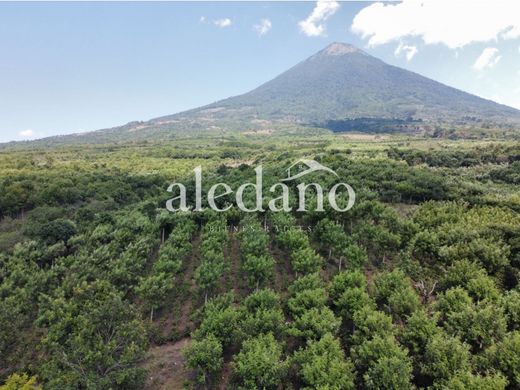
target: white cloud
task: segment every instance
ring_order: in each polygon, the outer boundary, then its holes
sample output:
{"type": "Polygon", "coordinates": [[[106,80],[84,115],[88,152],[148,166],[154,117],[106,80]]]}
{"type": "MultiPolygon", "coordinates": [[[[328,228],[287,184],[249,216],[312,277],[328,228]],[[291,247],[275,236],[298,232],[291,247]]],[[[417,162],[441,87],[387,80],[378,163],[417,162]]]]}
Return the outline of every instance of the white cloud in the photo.
{"type": "Polygon", "coordinates": [[[199,20],[200,23],[204,23],[206,22],[206,18],[205,16],[201,16],[199,20]]]}
{"type": "Polygon", "coordinates": [[[34,131],[32,129],[28,129],[19,132],[18,135],[23,138],[30,138],[34,136],[34,131]]]}
{"type": "Polygon", "coordinates": [[[217,27],[222,28],[223,28],[231,26],[232,22],[231,19],[227,18],[222,18],[224,19],[220,19],[216,20],[213,22],[217,27]]]}
{"type": "Polygon", "coordinates": [[[488,42],[499,38],[508,39],[520,38],[520,0],[487,1],[461,0],[454,1],[442,0],[404,0],[399,3],[374,3],[364,8],[355,16],[351,27],[352,31],[367,39],[370,46],[375,46],[395,41],[399,41],[405,37],[417,37],[422,39],[425,44],[443,44],[452,49],[460,48],[474,42],[488,42]]]}
{"type": "Polygon", "coordinates": [[[480,71],[489,68],[493,67],[500,61],[501,57],[499,54],[499,49],[489,47],[484,49],[473,65],[473,68],[480,71]]]}
{"type": "Polygon", "coordinates": [[[324,23],[328,18],[336,13],[340,6],[338,2],[333,0],[318,0],[315,7],[310,15],[306,19],[299,22],[298,24],[301,30],[305,35],[310,36],[324,36],[325,34],[326,28],[324,23]]]}
{"type": "Polygon", "coordinates": [[[401,42],[394,52],[395,56],[399,56],[402,53],[404,53],[407,60],[408,61],[409,61],[417,54],[418,50],[416,46],[405,45],[401,42]]]}
{"type": "Polygon", "coordinates": [[[260,20],[259,24],[255,25],[253,28],[257,33],[260,36],[266,35],[268,31],[272,28],[272,24],[270,20],[265,18],[260,20]]]}

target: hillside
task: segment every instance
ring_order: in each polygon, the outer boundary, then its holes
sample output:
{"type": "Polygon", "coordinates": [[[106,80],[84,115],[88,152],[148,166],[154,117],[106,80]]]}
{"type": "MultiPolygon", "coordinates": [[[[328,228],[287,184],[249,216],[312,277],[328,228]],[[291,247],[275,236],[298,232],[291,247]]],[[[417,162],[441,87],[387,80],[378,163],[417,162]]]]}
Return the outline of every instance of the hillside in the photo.
{"type": "MultiPolygon", "coordinates": [[[[41,151],[0,151],[0,388],[44,390],[85,389],[113,390],[248,389],[292,389],[478,389],[511,390],[520,388],[520,199],[518,195],[520,143],[504,142],[433,140],[405,143],[391,135],[379,141],[359,143],[339,134],[317,137],[277,136],[246,142],[195,139],[150,145],[70,146],[41,151]],[[287,168],[302,159],[311,159],[337,173],[317,172],[288,183],[290,211],[246,213],[236,207],[235,193],[243,183],[254,183],[257,163],[264,165],[264,202],[281,193],[271,194],[269,187],[287,176],[287,168]],[[316,211],[317,193],[308,191],[307,212],[298,211],[298,183],[313,181],[327,192],[338,182],[349,183],[356,191],[355,207],[345,212],[335,211],[325,197],[325,212],[316,211]],[[185,184],[190,206],[196,191],[192,168],[203,166],[203,212],[168,213],[164,202],[174,195],[165,190],[172,181],[185,184]],[[231,209],[220,213],[210,209],[209,190],[216,183],[227,183],[234,192],[216,199],[219,207],[231,209]]],[[[255,193],[245,190],[245,199],[254,202],[255,193]]],[[[345,201],[343,190],[337,200],[345,201]]]]}

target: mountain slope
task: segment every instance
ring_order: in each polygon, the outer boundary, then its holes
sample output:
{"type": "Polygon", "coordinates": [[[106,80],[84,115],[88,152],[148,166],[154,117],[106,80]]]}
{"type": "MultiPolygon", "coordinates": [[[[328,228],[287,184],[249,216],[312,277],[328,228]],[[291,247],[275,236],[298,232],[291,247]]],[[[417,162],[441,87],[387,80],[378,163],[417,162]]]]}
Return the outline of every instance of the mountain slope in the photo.
{"type": "Polygon", "coordinates": [[[409,118],[447,122],[473,118],[498,122],[520,121],[520,111],[464,92],[403,69],[389,65],[348,44],[334,43],[326,48],[290,69],[272,80],[245,94],[223,100],[207,106],[175,115],[156,119],[156,123],[173,119],[198,119],[208,122],[222,120],[245,119],[294,121],[307,124],[322,124],[331,120],[340,120],[366,117],[375,118],[409,118]]]}
{"type": "Polygon", "coordinates": [[[438,124],[475,124],[479,127],[506,126],[513,129],[520,125],[520,111],[470,94],[442,84],[415,73],[387,64],[355,47],[344,43],[333,43],[314,55],[296,65],[272,80],[245,94],[225,99],[209,105],[187,111],[142,122],[132,122],[123,126],[88,133],[46,138],[38,143],[46,145],[73,143],[102,143],[170,139],[185,135],[194,135],[225,131],[243,131],[292,127],[327,127],[334,130],[381,131],[400,129],[409,125],[414,128],[417,123],[438,124]]]}

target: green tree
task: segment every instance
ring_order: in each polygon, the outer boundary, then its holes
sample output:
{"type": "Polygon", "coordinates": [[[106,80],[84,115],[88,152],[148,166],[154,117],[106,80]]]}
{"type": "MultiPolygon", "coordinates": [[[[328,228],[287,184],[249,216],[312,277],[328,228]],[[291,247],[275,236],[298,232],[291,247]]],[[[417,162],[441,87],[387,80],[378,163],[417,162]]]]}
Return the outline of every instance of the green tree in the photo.
{"type": "Polygon", "coordinates": [[[270,289],[262,289],[264,290],[259,290],[249,295],[245,298],[244,303],[248,311],[253,312],[262,309],[280,308],[280,296],[274,291],[270,289]]]}
{"type": "Polygon", "coordinates": [[[214,376],[222,369],[223,363],[223,350],[221,342],[216,337],[209,333],[207,336],[199,340],[193,340],[189,346],[184,351],[184,355],[186,358],[187,366],[198,371],[198,379],[199,383],[205,384],[208,389],[212,388],[214,376]]]}
{"type": "Polygon", "coordinates": [[[508,382],[502,373],[494,373],[483,376],[479,375],[475,375],[470,372],[459,371],[445,383],[438,387],[442,389],[459,390],[505,390],[508,382]]]}
{"type": "Polygon", "coordinates": [[[47,382],[50,388],[70,389],[75,388],[93,388],[100,389],[132,387],[138,385],[143,378],[143,371],[137,367],[137,363],[143,358],[147,345],[145,328],[136,311],[104,280],[91,283],[82,283],[74,288],[70,297],[63,295],[56,298],[48,298],[42,309],[38,323],[47,328],[47,334],[42,342],[48,357],[42,367],[42,376],[47,382]]]}
{"type": "Polygon", "coordinates": [[[366,251],[355,243],[353,243],[343,247],[340,252],[339,258],[339,262],[338,266],[340,271],[341,271],[343,263],[343,259],[345,259],[347,269],[359,269],[363,267],[368,261],[368,257],[366,251]]]}
{"type": "Polygon", "coordinates": [[[254,338],[249,339],[244,342],[240,351],[235,357],[233,364],[234,370],[241,384],[241,388],[246,389],[274,389],[280,384],[287,371],[287,363],[282,360],[282,345],[277,342],[272,334],[262,334],[254,338]]]}
{"type": "Polygon", "coordinates": [[[503,305],[505,312],[506,317],[509,330],[520,330],[520,292],[514,290],[512,291],[508,291],[503,297],[503,305]]]}
{"type": "Polygon", "coordinates": [[[354,333],[352,334],[351,341],[353,344],[358,345],[377,336],[392,336],[396,334],[396,329],[392,322],[392,318],[383,312],[374,309],[367,306],[362,308],[354,313],[353,320],[354,333]]]}
{"type": "Polygon", "coordinates": [[[329,292],[330,296],[333,300],[337,300],[346,290],[354,288],[359,288],[366,289],[367,285],[366,278],[364,274],[361,270],[355,270],[343,271],[336,275],[331,282],[329,288],[329,292]]]}
{"type": "Polygon", "coordinates": [[[305,339],[318,339],[324,336],[326,333],[337,334],[341,322],[328,307],[324,306],[319,308],[314,307],[305,311],[294,319],[294,322],[288,332],[295,337],[301,337],[305,339]]]}
{"type": "Polygon", "coordinates": [[[275,264],[275,260],[271,256],[267,255],[255,256],[257,255],[246,255],[243,265],[244,271],[246,272],[247,276],[250,286],[254,286],[257,290],[260,285],[265,283],[269,279],[273,273],[274,268],[275,264]]]}
{"type": "Polygon", "coordinates": [[[388,310],[395,317],[401,319],[410,314],[419,307],[420,301],[419,297],[411,285],[410,279],[399,269],[396,269],[389,273],[383,273],[378,276],[375,281],[375,296],[377,303],[388,310]]]}
{"type": "Polygon", "coordinates": [[[56,220],[48,222],[43,225],[39,228],[37,233],[37,237],[49,244],[53,244],[59,241],[67,242],[72,236],[76,234],[76,225],[71,220],[63,219],[56,219],[56,220]]]}
{"type": "Polygon", "coordinates": [[[322,258],[310,247],[306,247],[294,251],[291,256],[291,261],[293,268],[297,275],[300,274],[305,274],[317,272],[321,269],[323,262],[322,258]]]}
{"type": "Polygon", "coordinates": [[[203,293],[205,302],[207,302],[209,296],[216,288],[220,279],[223,274],[225,267],[223,262],[219,262],[203,261],[196,270],[195,275],[195,279],[198,286],[203,293]]]}
{"type": "Polygon", "coordinates": [[[8,377],[3,385],[0,385],[0,390],[42,390],[42,388],[37,382],[37,377],[33,376],[29,377],[29,375],[25,373],[20,374],[14,373],[8,377]]]}
{"type": "Polygon", "coordinates": [[[363,288],[350,288],[345,290],[338,299],[334,300],[334,304],[342,318],[349,323],[351,322],[356,312],[364,308],[370,308],[375,309],[375,304],[373,300],[363,288]]]}
{"type": "Polygon", "coordinates": [[[320,389],[343,390],[354,389],[354,383],[355,377],[353,364],[345,358],[344,354],[338,339],[327,333],[321,339],[308,341],[306,348],[298,351],[294,355],[293,360],[297,363],[299,375],[307,386],[303,389],[320,389]]]}
{"type": "Polygon", "coordinates": [[[141,278],[139,285],[136,288],[136,293],[142,297],[147,303],[150,309],[150,321],[153,321],[154,310],[160,307],[164,303],[168,293],[173,289],[173,277],[163,272],[149,276],[145,278],[141,278]]]}
{"type": "MultiPolygon", "coordinates": [[[[328,259],[330,259],[333,254],[337,255],[340,253],[337,253],[339,249],[344,243],[348,241],[348,238],[345,233],[342,226],[336,222],[332,221],[327,218],[325,218],[318,222],[315,229],[316,237],[324,248],[328,249],[328,259]]],[[[341,269],[341,264],[339,268],[341,269]]]]}
{"type": "Polygon", "coordinates": [[[447,381],[453,377],[457,372],[471,370],[470,361],[469,345],[462,343],[458,338],[439,333],[432,336],[425,348],[424,363],[422,367],[422,373],[429,376],[436,381],[447,381]]]}
{"type": "Polygon", "coordinates": [[[327,297],[326,292],[324,288],[317,288],[315,289],[310,289],[301,291],[295,294],[288,301],[288,305],[290,312],[294,315],[300,315],[306,311],[312,308],[320,308],[325,306],[327,301],[327,297]]]}
{"type": "Polygon", "coordinates": [[[465,291],[458,288],[448,290],[439,297],[438,304],[441,313],[444,326],[448,333],[458,336],[469,344],[476,350],[481,350],[489,346],[502,339],[507,330],[507,321],[502,307],[494,304],[486,300],[473,303],[465,291]]]}
{"type": "Polygon", "coordinates": [[[309,241],[307,235],[301,230],[294,227],[292,228],[280,233],[278,236],[278,239],[282,246],[283,247],[291,252],[292,252],[298,249],[305,248],[309,246],[309,241]]]}
{"type": "Polygon", "coordinates": [[[282,334],[285,328],[285,317],[280,305],[280,298],[278,294],[268,288],[263,290],[259,290],[251,294],[245,299],[244,304],[246,308],[246,312],[240,326],[243,333],[248,336],[253,336],[262,333],[272,333],[275,337],[279,338],[282,334]]]}
{"type": "Polygon", "coordinates": [[[422,356],[425,352],[426,345],[432,337],[441,331],[441,328],[437,327],[435,318],[431,318],[425,310],[421,309],[416,311],[410,315],[405,326],[402,331],[401,336],[401,341],[408,349],[413,356],[422,356]]]}
{"type": "Polygon", "coordinates": [[[193,334],[195,339],[200,340],[210,335],[215,336],[222,344],[224,348],[231,346],[236,340],[238,332],[238,327],[243,315],[242,311],[231,305],[231,296],[227,294],[212,299],[207,302],[202,309],[201,322],[198,328],[193,334]]]}
{"type": "Polygon", "coordinates": [[[393,336],[389,335],[375,335],[373,338],[366,340],[352,349],[352,354],[354,362],[358,370],[362,375],[364,388],[373,389],[411,389],[412,365],[410,359],[405,350],[400,347],[393,336]]]}
{"type": "Polygon", "coordinates": [[[510,385],[514,388],[520,387],[520,332],[515,331],[508,334],[498,345],[496,357],[500,370],[504,373],[509,381],[510,385]]]}

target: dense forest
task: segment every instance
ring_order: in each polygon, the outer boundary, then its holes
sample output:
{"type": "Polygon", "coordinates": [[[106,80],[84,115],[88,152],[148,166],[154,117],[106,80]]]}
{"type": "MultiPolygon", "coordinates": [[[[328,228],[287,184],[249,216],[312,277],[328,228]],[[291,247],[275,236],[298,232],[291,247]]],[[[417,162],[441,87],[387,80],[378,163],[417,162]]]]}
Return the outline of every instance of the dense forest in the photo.
{"type": "MultiPolygon", "coordinates": [[[[115,145],[4,148],[0,153],[0,389],[280,389],[520,389],[520,145],[517,141],[425,139],[393,135],[363,136],[342,135],[272,136],[238,134],[216,137],[184,138],[158,144],[151,142],[115,145]],[[225,182],[233,188],[255,179],[255,166],[263,164],[265,189],[286,176],[286,169],[300,158],[310,158],[333,170],[356,190],[356,205],[347,212],[337,212],[325,204],[325,211],[245,213],[234,207],[225,212],[206,211],[170,213],[165,208],[170,182],[184,182],[191,197],[194,191],[193,167],[202,166],[205,194],[212,183],[225,182]]],[[[338,177],[313,172],[312,180],[329,188],[338,177]]],[[[230,196],[217,198],[221,207],[233,202],[230,196]]],[[[311,205],[317,201],[317,194],[309,192],[307,202],[311,205]]],[[[246,202],[253,201],[254,193],[245,192],[246,202]]],[[[291,193],[295,193],[297,182],[289,183],[291,193]]]]}

